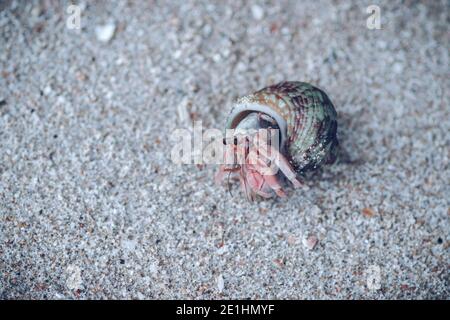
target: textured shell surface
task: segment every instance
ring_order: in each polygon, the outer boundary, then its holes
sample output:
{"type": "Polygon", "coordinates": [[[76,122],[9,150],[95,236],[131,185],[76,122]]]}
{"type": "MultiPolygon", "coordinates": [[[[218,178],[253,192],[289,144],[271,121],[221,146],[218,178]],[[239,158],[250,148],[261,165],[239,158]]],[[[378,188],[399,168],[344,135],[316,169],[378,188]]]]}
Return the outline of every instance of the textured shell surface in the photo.
{"type": "Polygon", "coordinates": [[[291,162],[298,173],[314,169],[324,163],[333,163],[337,154],[338,141],[336,136],[337,128],[337,114],[333,105],[326,93],[320,89],[310,84],[296,81],[285,81],[275,85],[269,86],[254,93],[238,99],[228,118],[226,128],[235,128],[245,115],[251,112],[262,112],[271,116],[278,124],[281,132],[281,142],[280,149],[291,162]]]}

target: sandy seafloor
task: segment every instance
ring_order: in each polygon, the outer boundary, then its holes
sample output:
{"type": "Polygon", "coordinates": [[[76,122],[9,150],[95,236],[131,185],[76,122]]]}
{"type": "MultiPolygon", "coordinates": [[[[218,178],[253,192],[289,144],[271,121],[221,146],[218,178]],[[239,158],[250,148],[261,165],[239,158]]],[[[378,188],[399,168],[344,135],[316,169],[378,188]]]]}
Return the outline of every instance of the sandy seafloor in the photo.
{"type": "Polygon", "coordinates": [[[8,1],[0,3],[0,299],[89,299],[93,298],[172,299],[272,298],[279,299],[401,299],[449,299],[450,195],[449,147],[450,143],[449,10],[448,1],[377,1],[381,15],[381,29],[368,29],[366,8],[372,1],[330,1],[218,2],[178,1],[81,1],[81,30],[68,28],[67,1],[8,1]],[[304,80],[325,89],[334,103],[338,114],[341,153],[339,162],[308,176],[302,189],[289,190],[289,200],[273,199],[249,203],[234,182],[231,196],[224,187],[213,183],[216,166],[176,165],[171,161],[171,133],[178,128],[190,128],[190,120],[201,120],[205,128],[222,128],[234,98],[282,80],[304,80]],[[115,32],[107,42],[100,41],[95,29],[107,23],[115,32]],[[319,240],[314,248],[308,248],[306,238],[314,236],[319,240]]]}

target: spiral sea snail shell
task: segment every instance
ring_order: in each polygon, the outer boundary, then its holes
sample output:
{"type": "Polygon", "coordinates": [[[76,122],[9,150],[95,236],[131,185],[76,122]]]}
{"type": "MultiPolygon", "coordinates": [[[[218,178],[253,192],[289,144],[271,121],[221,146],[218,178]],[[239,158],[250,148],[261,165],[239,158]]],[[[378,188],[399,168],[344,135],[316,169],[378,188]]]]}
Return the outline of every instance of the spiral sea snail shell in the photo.
{"type": "Polygon", "coordinates": [[[228,174],[238,173],[242,187],[247,196],[252,201],[256,195],[268,198],[276,194],[281,197],[287,196],[282,187],[287,178],[296,188],[301,185],[297,177],[307,171],[316,169],[323,164],[331,164],[336,160],[338,141],[336,136],[337,126],[337,115],[332,103],[326,94],[321,90],[308,83],[285,81],[262,89],[252,94],[239,98],[233,107],[226,123],[226,129],[235,129],[232,137],[227,136],[223,142],[225,146],[224,157],[233,161],[226,161],[220,167],[215,180],[219,182],[228,174]],[[274,144],[271,134],[272,130],[279,132],[274,144]],[[245,134],[241,135],[242,129],[245,134]]]}

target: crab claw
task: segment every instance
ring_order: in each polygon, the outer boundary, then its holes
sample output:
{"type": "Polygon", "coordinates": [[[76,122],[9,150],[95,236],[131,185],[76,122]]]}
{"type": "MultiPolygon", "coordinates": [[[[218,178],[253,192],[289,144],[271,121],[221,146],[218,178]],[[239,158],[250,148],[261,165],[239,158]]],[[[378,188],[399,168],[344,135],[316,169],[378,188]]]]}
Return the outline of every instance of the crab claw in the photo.
{"type": "MultiPolygon", "coordinates": [[[[296,174],[289,162],[273,145],[267,145],[267,131],[263,130],[254,135],[249,138],[241,139],[241,143],[235,142],[226,145],[224,156],[225,164],[221,165],[215,177],[216,183],[220,183],[223,179],[226,173],[234,172],[238,173],[242,188],[245,192],[247,197],[250,201],[257,195],[266,198],[270,198],[275,194],[280,197],[287,197],[286,193],[283,189],[278,173],[279,169],[292,183],[297,188],[301,186],[300,182],[297,179],[296,174]]],[[[238,138],[233,141],[239,141],[238,138]]]]}
{"type": "MultiPolygon", "coordinates": [[[[248,158],[250,162],[258,173],[261,178],[265,184],[275,192],[278,196],[282,197],[286,197],[286,193],[284,192],[280,183],[276,175],[276,168],[269,167],[264,160],[260,158],[255,150],[250,151],[248,158]]],[[[254,186],[255,188],[258,186],[254,186]]]]}
{"type": "Polygon", "coordinates": [[[265,198],[270,198],[274,194],[272,194],[270,186],[266,183],[265,177],[261,175],[258,171],[252,168],[248,170],[248,172],[246,176],[247,181],[251,189],[257,194],[265,198]]]}
{"type": "Polygon", "coordinates": [[[301,185],[297,178],[296,173],[289,162],[283,154],[282,154],[271,145],[267,144],[267,137],[263,132],[259,132],[255,137],[254,142],[257,147],[259,154],[264,161],[275,165],[275,167],[280,169],[285,176],[289,179],[295,188],[299,188],[301,185]]]}

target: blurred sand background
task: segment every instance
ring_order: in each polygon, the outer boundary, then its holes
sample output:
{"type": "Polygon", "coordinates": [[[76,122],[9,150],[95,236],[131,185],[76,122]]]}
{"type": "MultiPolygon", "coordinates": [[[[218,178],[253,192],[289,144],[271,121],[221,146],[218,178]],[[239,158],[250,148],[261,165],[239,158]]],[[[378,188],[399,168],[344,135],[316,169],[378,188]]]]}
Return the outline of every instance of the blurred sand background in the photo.
{"type": "Polygon", "coordinates": [[[449,73],[449,1],[375,1],[381,11],[381,30],[366,27],[368,1],[219,1],[185,1],[81,1],[80,31],[70,27],[67,1],[3,1],[0,8],[0,299],[52,299],[123,298],[144,299],[273,298],[277,299],[410,298],[449,299],[450,194],[449,149],[450,142],[449,73]],[[342,148],[341,161],[310,176],[302,189],[289,191],[289,200],[274,199],[249,203],[234,184],[233,196],[213,182],[215,166],[174,165],[169,156],[174,144],[169,135],[177,128],[189,128],[192,120],[201,120],[204,127],[222,128],[234,98],[283,80],[304,80],[325,89],[336,106],[339,118],[338,134],[342,148]],[[318,238],[315,247],[308,239],[318,238]]]}

